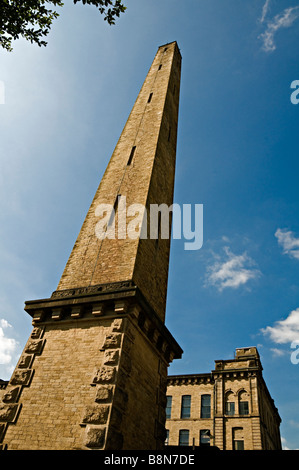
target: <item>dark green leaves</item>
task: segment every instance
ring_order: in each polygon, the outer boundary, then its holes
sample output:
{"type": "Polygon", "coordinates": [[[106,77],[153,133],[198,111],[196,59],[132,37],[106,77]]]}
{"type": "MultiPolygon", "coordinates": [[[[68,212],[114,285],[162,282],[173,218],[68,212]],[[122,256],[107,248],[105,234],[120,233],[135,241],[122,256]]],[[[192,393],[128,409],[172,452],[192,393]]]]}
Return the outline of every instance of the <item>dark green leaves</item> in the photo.
{"type": "MultiPolygon", "coordinates": [[[[63,7],[63,2],[59,0],[0,0],[0,46],[8,51],[12,50],[11,41],[18,39],[20,36],[39,46],[46,46],[47,44],[44,39],[49,33],[53,20],[59,16],[58,7],[63,7]]],[[[101,14],[105,15],[104,18],[110,25],[115,24],[115,18],[120,16],[120,13],[124,12],[126,8],[119,0],[73,0],[75,4],[80,1],[84,4],[95,5],[101,14]]]]}

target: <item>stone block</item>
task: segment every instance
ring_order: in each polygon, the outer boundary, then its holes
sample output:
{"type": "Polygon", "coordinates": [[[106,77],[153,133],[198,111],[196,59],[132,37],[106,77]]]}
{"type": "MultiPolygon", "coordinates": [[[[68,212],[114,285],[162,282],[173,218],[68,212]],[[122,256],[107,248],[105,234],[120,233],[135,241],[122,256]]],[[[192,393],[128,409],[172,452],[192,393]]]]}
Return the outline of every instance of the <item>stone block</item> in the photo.
{"type": "Polygon", "coordinates": [[[103,367],[99,369],[94,377],[93,382],[96,383],[110,383],[114,382],[115,376],[116,371],[114,367],[107,366],[103,366],[103,367]]]}
{"type": "Polygon", "coordinates": [[[103,448],[105,441],[106,428],[101,426],[87,426],[86,430],[85,441],[85,445],[90,448],[103,448]]]}
{"type": "Polygon", "coordinates": [[[93,406],[89,406],[86,408],[84,416],[82,422],[85,424],[106,424],[108,418],[109,412],[109,405],[95,405],[93,406]]]}

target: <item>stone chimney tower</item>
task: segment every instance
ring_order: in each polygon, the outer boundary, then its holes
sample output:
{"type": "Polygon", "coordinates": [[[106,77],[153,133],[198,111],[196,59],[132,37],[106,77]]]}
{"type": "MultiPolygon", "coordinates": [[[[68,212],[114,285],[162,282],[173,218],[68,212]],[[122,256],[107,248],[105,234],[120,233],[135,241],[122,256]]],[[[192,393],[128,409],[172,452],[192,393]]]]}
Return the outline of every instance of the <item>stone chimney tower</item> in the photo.
{"type": "Polygon", "coordinates": [[[165,416],[167,367],[174,358],[181,358],[182,351],[164,324],[169,259],[170,239],[161,237],[161,217],[156,225],[150,225],[150,208],[154,205],[172,205],[174,182],[180,82],[181,56],[177,45],[175,41],[159,48],[93,200],[56,290],[50,298],[25,302],[25,309],[33,320],[33,330],[0,403],[0,445],[6,449],[45,450],[99,449],[104,450],[133,449],[162,449],[165,437],[165,416]],[[145,208],[142,229],[141,220],[133,209],[145,208]],[[157,227],[157,237],[150,236],[149,229],[157,227]]]}

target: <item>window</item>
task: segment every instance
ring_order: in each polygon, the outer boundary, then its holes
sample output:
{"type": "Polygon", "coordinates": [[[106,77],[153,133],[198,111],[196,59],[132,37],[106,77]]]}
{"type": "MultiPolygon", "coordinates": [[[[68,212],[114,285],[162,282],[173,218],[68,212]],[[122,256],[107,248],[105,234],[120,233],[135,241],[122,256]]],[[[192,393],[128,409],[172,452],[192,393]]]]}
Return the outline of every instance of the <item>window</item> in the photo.
{"type": "Polygon", "coordinates": [[[235,403],[236,395],[230,390],[228,390],[225,395],[225,413],[226,415],[233,416],[235,413],[235,403]]]}
{"type": "Polygon", "coordinates": [[[249,413],[249,403],[248,398],[249,400],[249,393],[244,390],[243,390],[239,392],[238,400],[239,408],[239,415],[248,415],[249,413]]]}
{"type": "Polygon", "coordinates": [[[168,139],[168,143],[170,141],[171,133],[171,127],[169,127],[168,139]]]}
{"type": "Polygon", "coordinates": [[[243,428],[237,428],[237,427],[232,429],[233,437],[233,450],[244,450],[244,439],[243,428]]]}
{"type": "Polygon", "coordinates": [[[172,396],[167,396],[166,399],[167,399],[166,406],[166,419],[170,419],[171,417],[172,400],[172,396]]]}
{"type": "Polygon", "coordinates": [[[180,430],[179,433],[179,446],[188,446],[189,444],[189,430],[180,430]]]}
{"type": "Polygon", "coordinates": [[[201,431],[200,429],[200,446],[210,446],[210,430],[206,429],[202,429],[201,431]]]}
{"type": "Polygon", "coordinates": [[[131,150],[131,152],[128,160],[127,165],[130,165],[134,156],[135,150],[136,150],[136,146],[133,146],[131,150]]]}
{"type": "Polygon", "coordinates": [[[184,395],[186,396],[182,396],[181,411],[181,419],[191,418],[190,417],[191,403],[191,396],[189,395],[184,395]]]}
{"type": "Polygon", "coordinates": [[[233,416],[235,413],[235,403],[233,402],[226,402],[226,408],[225,413],[226,415],[233,416]]]}
{"type": "Polygon", "coordinates": [[[206,394],[201,396],[201,418],[210,418],[211,416],[211,396],[206,394]]]}
{"type": "Polygon", "coordinates": [[[158,70],[161,70],[162,66],[162,64],[160,64],[158,70]]]}
{"type": "Polygon", "coordinates": [[[150,93],[148,100],[148,103],[150,103],[152,99],[153,93],[150,93]]]}
{"type": "Polygon", "coordinates": [[[234,450],[244,450],[244,441],[242,440],[235,440],[234,443],[234,450]]]}
{"type": "Polygon", "coordinates": [[[169,445],[169,431],[170,430],[166,429],[166,433],[165,446],[169,445]]]}
{"type": "Polygon", "coordinates": [[[239,414],[242,415],[248,415],[249,413],[249,408],[248,401],[239,401],[239,414]]]}

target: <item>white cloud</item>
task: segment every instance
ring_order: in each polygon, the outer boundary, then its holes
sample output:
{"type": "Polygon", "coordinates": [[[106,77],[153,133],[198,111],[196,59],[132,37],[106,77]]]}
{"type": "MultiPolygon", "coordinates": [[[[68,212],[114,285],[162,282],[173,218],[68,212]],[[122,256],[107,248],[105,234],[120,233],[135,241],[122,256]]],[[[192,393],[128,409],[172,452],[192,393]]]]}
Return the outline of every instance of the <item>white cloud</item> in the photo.
{"type": "Polygon", "coordinates": [[[278,240],[278,243],[282,246],[284,254],[288,254],[289,256],[299,260],[299,239],[294,236],[293,232],[279,229],[275,232],[275,236],[278,240]]]}
{"type": "Polygon", "coordinates": [[[282,449],[285,450],[290,450],[290,448],[288,447],[286,439],[283,437],[281,437],[282,449]]]}
{"type": "Polygon", "coordinates": [[[262,15],[260,19],[260,22],[263,23],[268,12],[270,3],[271,0],[266,0],[265,4],[263,6],[262,15]]]}
{"type": "MultiPolygon", "coordinates": [[[[259,36],[263,42],[263,49],[267,52],[271,52],[275,50],[276,46],[274,40],[276,33],[282,28],[287,28],[291,26],[299,16],[299,6],[291,7],[287,8],[282,12],[276,15],[272,20],[267,23],[267,27],[264,33],[259,36]]],[[[264,7],[261,20],[265,18],[264,14],[266,15],[268,9],[269,3],[267,6],[265,3],[264,7]]]]}
{"type": "Polygon", "coordinates": [[[270,349],[273,354],[273,356],[278,357],[282,356],[286,354],[286,351],[276,348],[272,348],[270,349]]]}
{"type": "MultiPolygon", "coordinates": [[[[281,437],[282,446],[282,450],[298,450],[298,448],[292,449],[288,446],[287,440],[283,437],[281,437]]],[[[292,424],[292,420],[288,422],[290,423],[288,424],[292,424]]],[[[297,422],[295,427],[298,427],[298,423],[297,422]]]]}
{"type": "Polygon", "coordinates": [[[0,364],[5,365],[10,365],[13,359],[14,353],[15,353],[18,346],[18,342],[14,339],[9,337],[5,334],[4,330],[12,326],[4,319],[0,319],[0,364]]]}
{"type": "Polygon", "coordinates": [[[286,319],[275,322],[274,326],[268,326],[260,331],[265,335],[268,335],[273,342],[280,344],[286,343],[290,343],[293,341],[299,340],[299,307],[295,310],[291,311],[286,319]]]}
{"type": "Polygon", "coordinates": [[[236,255],[231,252],[227,246],[224,249],[226,256],[226,260],[221,262],[217,260],[214,264],[208,268],[208,272],[206,280],[206,285],[214,285],[221,291],[226,288],[237,288],[247,283],[249,280],[254,279],[260,275],[260,273],[257,269],[253,268],[254,262],[245,252],[241,255],[236,255]]]}

